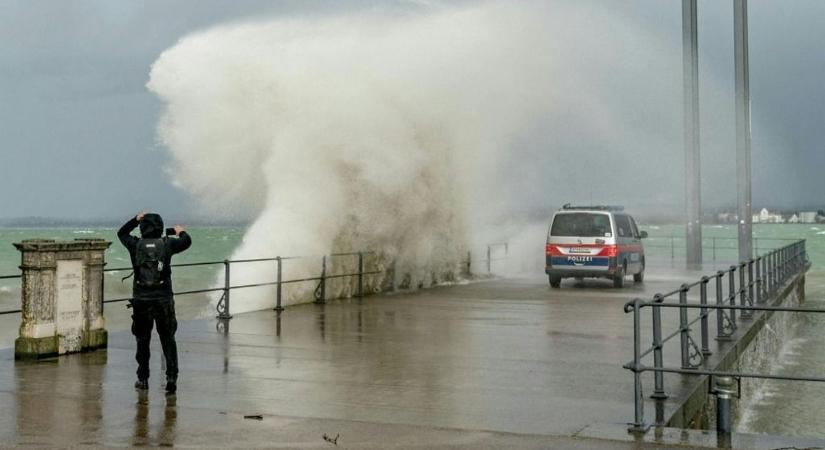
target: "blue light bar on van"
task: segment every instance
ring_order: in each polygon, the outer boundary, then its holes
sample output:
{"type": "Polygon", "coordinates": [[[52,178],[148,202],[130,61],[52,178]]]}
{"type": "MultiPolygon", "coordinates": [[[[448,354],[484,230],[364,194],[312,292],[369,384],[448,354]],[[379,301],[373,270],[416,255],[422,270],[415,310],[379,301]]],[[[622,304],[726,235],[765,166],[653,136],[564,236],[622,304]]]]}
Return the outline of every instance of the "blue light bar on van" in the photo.
{"type": "Polygon", "coordinates": [[[574,206],[569,203],[562,206],[562,210],[591,210],[614,211],[623,211],[625,207],[621,206],[602,205],[582,206],[574,206]]]}

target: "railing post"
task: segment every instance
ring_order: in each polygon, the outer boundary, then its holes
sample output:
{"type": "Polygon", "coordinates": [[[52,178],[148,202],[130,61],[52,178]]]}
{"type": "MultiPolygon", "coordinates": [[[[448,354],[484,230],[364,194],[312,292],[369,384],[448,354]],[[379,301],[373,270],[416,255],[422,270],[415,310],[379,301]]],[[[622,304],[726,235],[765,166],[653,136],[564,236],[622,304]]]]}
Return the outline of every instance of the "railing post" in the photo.
{"type": "Polygon", "coordinates": [[[489,244],[487,247],[487,271],[489,275],[491,272],[491,247],[489,244]]]}
{"type": "Polygon", "coordinates": [[[772,283],[771,285],[772,289],[772,293],[776,291],[778,283],[777,260],[777,251],[773,250],[771,253],[771,277],[772,283]]]}
{"type": "Polygon", "coordinates": [[[230,296],[231,286],[230,261],[225,259],[223,262],[225,270],[223,296],[222,301],[223,305],[221,308],[221,300],[218,304],[218,314],[217,318],[222,319],[231,319],[232,317],[230,313],[230,296]]]}
{"type": "Polygon", "coordinates": [[[772,296],[775,284],[775,280],[773,278],[773,252],[769,252],[766,256],[766,262],[765,260],[766,268],[766,281],[767,279],[766,294],[768,296],[772,296]]]}
{"type": "MultiPolygon", "coordinates": [[[[739,302],[740,306],[744,307],[748,306],[748,299],[746,298],[747,292],[746,280],[745,273],[746,263],[743,262],[738,265],[739,275],[739,288],[738,292],[739,298],[739,302]]],[[[752,311],[743,309],[740,314],[741,320],[747,320],[751,319],[752,315],[752,311]]]]}
{"type": "MultiPolygon", "coordinates": [[[[735,275],[736,266],[730,266],[729,273],[728,271],[729,277],[728,279],[729,283],[729,302],[731,306],[735,306],[736,302],[736,298],[735,275]]],[[[734,327],[736,326],[736,310],[731,308],[729,313],[731,322],[734,327]]]]}
{"type": "Polygon", "coordinates": [[[322,255],[322,269],[318,288],[318,292],[316,296],[315,303],[322,304],[326,302],[325,286],[326,282],[327,259],[327,255],[322,255]]]}
{"type": "Polygon", "coordinates": [[[732,430],[731,405],[731,401],[735,392],[733,388],[734,382],[733,377],[718,376],[714,376],[714,387],[712,392],[716,395],[716,413],[717,433],[724,434],[730,434],[732,430]]]}
{"type": "Polygon", "coordinates": [[[793,266],[794,272],[798,271],[799,267],[800,269],[798,256],[799,252],[799,245],[798,243],[794,243],[792,249],[792,255],[793,266]]]}
{"type": "Polygon", "coordinates": [[[777,249],[774,253],[774,292],[777,292],[779,287],[781,283],[780,271],[779,258],[779,252],[777,249]]]}
{"type": "Polygon", "coordinates": [[[771,267],[772,289],[772,293],[776,292],[778,285],[777,261],[777,253],[775,250],[771,252],[771,267]]]}
{"type": "MultiPolygon", "coordinates": [[[[707,308],[701,308],[700,311],[701,317],[700,321],[701,327],[701,351],[704,356],[710,355],[712,353],[709,348],[708,313],[707,308]]],[[[709,279],[707,276],[703,276],[701,280],[700,289],[700,305],[707,305],[707,286],[709,279]]]]}
{"type": "Polygon", "coordinates": [[[761,273],[762,257],[757,255],[755,262],[755,277],[756,275],[755,303],[758,304],[762,303],[764,300],[762,289],[762,271],[761,273]]]}
{"type": "Polygon", "coordinates": [[[471,260],[472,262],[471,255],[471,251],[468,251],[467,254],[467,272],[468,276],[471,276],[472,275],[471,268],[471,260]]]}
{"type": "Polygon", "coordinates": [[[796,269],[796,243],[794,243],[790,245],[789,244],[788,249],[789,264],[792,273],[795,273],[796,269]]]}
{"type": "Polygon", "coordinates": [[[806,264],[807,260],[806,240],[803,240],[800,242],[801,260],[803,266],[806,264]]]}
{"type": "MultiPolygon", "coordinates": [[[[687,308],[680,307],[679,310],[680,337],[681,359],[681,365],[683,369],[687,369],[691,368],[690,360],[689,347],[688,321],[687,308]]],[[[687,297],[688,289],[686,284],[683,284],[680,289],[679,296],[679,301],[680,305],[687,305],[687,297]]]]}
{"type": "Polygon", "coordinates": [[[713,248],[712,249],[713,261],[715,264],[716,260],[716,237],[713,237],[712,240],[712,244],[713,248]]]}
{"type": "MultiPolygon", "coordinates": [[[[748,283],[748,303],[751,307],[755,304],[754,293],[754,260],[752,259],[747,262],[747,267],[748,271],[747,275],[748,283]]],[[[752,315],[753,311],[748,312],[752,315]]]]}
{"type": "Polygon", "coordinates": [[[784,283],[785,278],[784,254],[784,249],[780,248],[777,253],[778,257],[777,266],[779,281],[777,284],[780,286],[784,283]]]}
{"type": "MultiPolygon", "coordinates": [[[[653,333],[654,359],[654,368],[659,369],[663,367],[663,352],[661,320],[661,308],[654,304],[652,307],[653,333]]],[[[660,371],[654,371],[654,391],[650,398],[659,399],[665,399],[669,396],[665,393],[663,379],[664,373],[660,371]]],[[[664,299],[661,294],[654,295],[654,303],[662,303],[664,299]]]]}
{"type": "Polygon", "coordinates": [[[363,297],[363,253],[358,251],[358,296],[359,298],[363,297]]]}
{"type": "MultiPolygon", "coordinates": [[[[716,308],[717,330],[717,340],[726,340],[730,338],[724,332],[724,310],[720,308],[716,308]]],[[[722,281],[724,275],[724,271],[718,271],[716,278],[716,304],[720,306],[724,304],[723,296],[722,281]]]]}
{"type": "Polygon", "coordinates": [[[279,312],[285,310],[282,306],[282,259],[279,255],[276,259],[277,268],[276,275],[276,305],[274,310],[279,312]]]}
{"type": "Polygon", "coordinates": [[[644,420],[644,402],[641,378],[641,349],[640,312],[641,300],[637,298],[634,301],[633,321],[634,319],[634,361],[633,365],[634,381],[634,422],[630,430],[637,431],[646,431],[644,420]]]}

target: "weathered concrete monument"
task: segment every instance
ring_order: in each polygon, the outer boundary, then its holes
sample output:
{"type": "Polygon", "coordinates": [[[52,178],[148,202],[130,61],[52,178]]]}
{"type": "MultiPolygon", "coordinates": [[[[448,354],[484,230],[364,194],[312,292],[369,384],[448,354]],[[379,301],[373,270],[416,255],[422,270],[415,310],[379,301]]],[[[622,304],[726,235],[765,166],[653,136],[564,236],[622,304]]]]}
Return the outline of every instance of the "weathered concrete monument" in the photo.
{"type": "Polygon", "coordinates": [[[107,346],[107,334],[103,312],[103,268],[105,264],[104,252],[112,243],[101,239],[77,239],[73,241],[35,240],[24,240],[13,245],[21,252],[22,288],[22,314],[19,335],[15,342],[15,359],[36,358],[103,348],[107,346]]]}

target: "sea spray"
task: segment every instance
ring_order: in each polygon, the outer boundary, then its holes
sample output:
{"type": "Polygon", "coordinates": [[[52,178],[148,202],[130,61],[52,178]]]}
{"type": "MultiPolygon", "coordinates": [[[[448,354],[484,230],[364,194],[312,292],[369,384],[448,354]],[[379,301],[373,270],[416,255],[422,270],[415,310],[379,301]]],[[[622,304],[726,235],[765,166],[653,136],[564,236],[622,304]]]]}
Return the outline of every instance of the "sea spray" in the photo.
{"type": "MultiPolygon", "coordinates": [[[[478,3],[453,7],[415,7],[403,12],[373,11],[338,17],[276,19],[223,25],[184,37],[153,64],[148,86],[166,106],[158,127],[159,140],[171,153],[170,175],[175,184],[193,195],[205,209],[223,217],[247,213],[256,218],[232,258],[306,256],[284,264],[285,279],[319,275],[322,254],[366,250],[379,252],[372,268],[391,268],[392,280],[370,280],[377,285],[427,286],[459,271],[467,252],[506,238],[487,225],[516,212],[583,199],[581,180],[588,180],[589,192],[608,202],[619,185],[622,192],[649,205],[672,203],[682,190],[681,166],[662,163],[669,159],[680,161],[681,118],[680,55],[668,41],[619,15],[577,2],[507,2],[478,3]]],[[[233,291],[233,312],[271,307],[275,293],[270,288],[233,291]]],[[[275,273],[274,263],[232,265],[232,285],[272,281],[275,273]]],[[[530,271],[541,257],[543,233],[514,230],[510,233],[538,237],[534,249],[527,241],[521,251],[529,262],[516,269],[530,271]]],[[[292,286],[285,304],[309,300],[313,285],[292,286]]],[[[352,271],[354,261],[343,258],[330,262],[335,273],[352,271]]],[[[352,280],[341,279],[329,295],[352,293],[352,280]]]]}
{"type": "MultiPolygon", "coordinates": [[[[258,215],[233,257],[308,256],[284,264],[285,278],[315,277],[320,271],[320,255],[338,251],[378,250],[401,283],[406,276],[409,286],[428,285],[446,273],[456,271],[466,253],[470,234],[468,209],[483,204],[482,180],[490,184],[495,155],[506,151],[512,135],[518,135],[548,98],[541,90],[548,67],[535,46],[524,46],[543,24],[522,9],[499,6],[416,15],[364,15],[314,21],[282,20],[223,26],[186,37],[162,55],[153,66],[148,87],[164,101],[166,109],[159,127],[159,137],[175,158],[170,173],[177,184],[197,196],[208,209],[225,212],[253,211],[258,215]],[[512,38],[498,39],[503,32],[512,38]]],[[[233,266],[232,285],[272,280],[273,265],[233,266]]],[[[253,310],[271,306],[273,296],[269,293],[235,291],[233,311],[253,310]]],[[[285,302],[300,301],[306,290],[297,290],[285,302]]]]}

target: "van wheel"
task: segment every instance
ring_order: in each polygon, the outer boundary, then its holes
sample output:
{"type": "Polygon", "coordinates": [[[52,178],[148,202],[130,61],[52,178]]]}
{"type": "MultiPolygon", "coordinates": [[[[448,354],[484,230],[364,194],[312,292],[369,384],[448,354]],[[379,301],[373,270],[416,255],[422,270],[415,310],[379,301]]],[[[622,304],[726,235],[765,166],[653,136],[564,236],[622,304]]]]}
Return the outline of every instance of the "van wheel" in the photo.
{"type": "Polygon", "coordinates": [[[634,282],[637,283],[643,283],[644,279],[644,266],[641,271],[638,273],[633,275],[634,282]]]}
{"type": "Polygon", "coordinates": [[[643,283],[644,279],[645,264],[644,259],[642,259],[640,272],[636,274],[635,273],[633,277],[635,283],[643,283]]]}
{"type": "Polygon", "coordinates": [[[622,288],[624,284],[625,273],[625,269],[623,265],[622,267],[618,268],[616,273],[613,279],[613,286],[616,288],[622,288]]]}
{"type": "Polygon", "coordinates": [[[549,275],[549,283],[552,288],[560,288],[561,277],[559,276],[549,275]]]}

